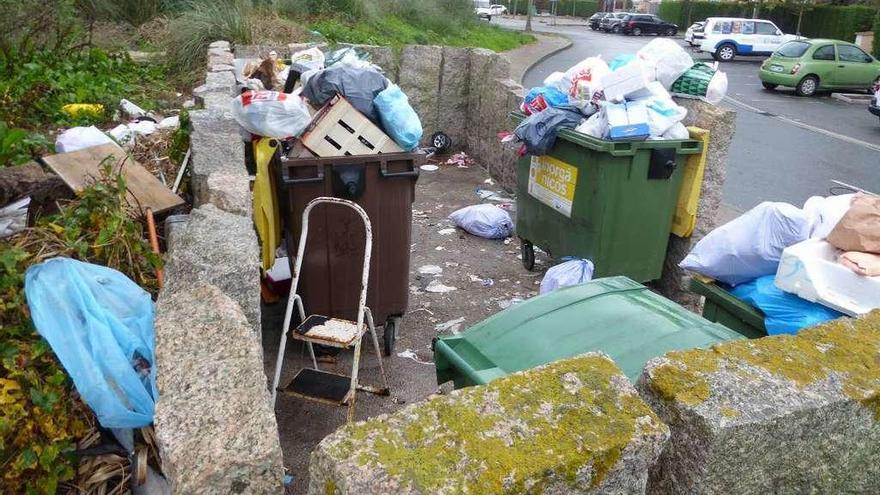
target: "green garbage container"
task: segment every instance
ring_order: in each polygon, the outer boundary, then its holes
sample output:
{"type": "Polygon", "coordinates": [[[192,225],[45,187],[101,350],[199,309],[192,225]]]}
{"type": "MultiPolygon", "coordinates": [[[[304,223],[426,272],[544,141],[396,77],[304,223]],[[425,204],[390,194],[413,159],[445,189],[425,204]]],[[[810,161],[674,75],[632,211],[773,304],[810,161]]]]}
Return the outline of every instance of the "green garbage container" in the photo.
{"type": "Polygon", "coordinates": [[[706,347],[719,342],[745,338],[740,334],[720,324],[710,322],[626,277],[610,277],[560,289],[513,306],[475,325],[459,335],[439,337],[434,342],[434,357],[438,384],[452,380],[456,388],[485,383],[507,374],[591,351],[600,351],[609,355],[631,381],[635,381],[648,360],[670,351],[706,347]]]}
{"type": "MultiPolygon", "coordinates": [[[[589,259],[595,264],[595,277],[622,275],[643,282],[660,278],[683,173],[685,155],[701,153],[702,142],[695,140],[619,141],[601,140],[565,128],[560,132],[550,155],[538,157],[527,156],[520,159],[517,166],[517,199],[516,232],[521,241],[523,265],[530,270],[534,267],[534,245],[557,257],[574,256],[589,259]]],[[[510,117],[518,124],[525,116],[515,111],[510,117]]]]}
{"type": "Polygon", "coordinates": [[[726,290],[713,282],[705,282],[692,277],[689,286],[691,291],[705,297],[705,301],[702,314],[707,320],[719,323],[740,333],[749,338],[758,338],[767,336],[763,314],[755,307],[737,298],[726,290]]]}

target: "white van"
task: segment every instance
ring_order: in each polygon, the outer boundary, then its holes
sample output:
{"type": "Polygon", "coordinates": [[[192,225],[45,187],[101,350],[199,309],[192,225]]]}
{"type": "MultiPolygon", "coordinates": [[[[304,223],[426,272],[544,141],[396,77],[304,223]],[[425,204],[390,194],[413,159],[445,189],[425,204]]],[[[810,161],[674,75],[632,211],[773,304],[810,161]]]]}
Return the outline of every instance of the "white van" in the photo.
{"type": "Polygon", "coordinates": [[[762,19],[728,18],[713,17],[707,19],[703,32],[704,36],[699,46],[700,51],[710,53],[717,60],[726,62],[731,61],[738,55],[745,56],[770,56],[782,43],[798,38],[793,35],[786,35],[771,21],[762,19]]]}

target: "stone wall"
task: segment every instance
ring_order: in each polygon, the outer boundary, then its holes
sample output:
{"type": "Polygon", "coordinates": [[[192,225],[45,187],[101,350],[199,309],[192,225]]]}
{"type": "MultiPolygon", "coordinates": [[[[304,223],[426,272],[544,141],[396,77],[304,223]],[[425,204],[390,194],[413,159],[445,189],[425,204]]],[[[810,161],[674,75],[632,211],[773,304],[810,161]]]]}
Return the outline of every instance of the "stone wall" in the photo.
{"type": "Polygon", "coordinates": [[[224,493],[279,494],[282,489],[283,464],[277,426],[264,372],[261,343],[258,242],[252,223],[249,181],[244,166],[244,144],[228,108],[235,91],[232,54],[227,42],[216,42],[209,48],[209,67],[204,84],[193,91],[205,108],[190,113],[192,122],[190,169],[195,208],[182,225],[177,224],[166,255],[165,284],[158,297],[155,326],[159,399],[156,405],[155,428],[163,470],[171,482],[173,494],[205,494],[224,493]]]}
{"type": "Polygon", "coordinates": [[[648,363],[637,385],[642,397],[671,429],[672,437],[650,475],[649,492],[666,494],[791,493],[875,493],[880,485],[880,310],[859,320],[842,319],[802,331],[796,336],[778,336],[719,344],[712,349],[674,352],[648,363]]]}
{"type": "Polygon", "coordinates": [[[346,426],[325,438],[311,454],[309,493],[313,495],[404,495],[449,493],[499,494],[503,493],[644,494],[649,467],[656,461],[668,437],[668,430],[638,396],[633,386],[606,355],[587,354],[500,378],[485,386],[470,387],[411,406],[397,412],[346,426]]]}

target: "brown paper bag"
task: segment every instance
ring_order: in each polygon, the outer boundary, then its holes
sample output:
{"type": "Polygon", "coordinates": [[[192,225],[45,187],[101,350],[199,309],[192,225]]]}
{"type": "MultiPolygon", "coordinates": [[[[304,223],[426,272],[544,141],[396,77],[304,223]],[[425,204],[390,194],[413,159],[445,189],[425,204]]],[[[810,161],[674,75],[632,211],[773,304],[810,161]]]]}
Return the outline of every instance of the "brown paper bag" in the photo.
{"type": "Polygon", "coordinates": [[[870,253],[856,252],[846,252],[839,257],[839,262],[856,273],[863,276],[880,276],[880,255],[870,253]]]}
{"type": "Polygon", "coordinates": [[[880,197],[864,196],[858,196],[854,199],[851,207],[828,236],[826,240],[839,249],[846,251],[855,251],[875,253],[880,253],[880,197]]]}

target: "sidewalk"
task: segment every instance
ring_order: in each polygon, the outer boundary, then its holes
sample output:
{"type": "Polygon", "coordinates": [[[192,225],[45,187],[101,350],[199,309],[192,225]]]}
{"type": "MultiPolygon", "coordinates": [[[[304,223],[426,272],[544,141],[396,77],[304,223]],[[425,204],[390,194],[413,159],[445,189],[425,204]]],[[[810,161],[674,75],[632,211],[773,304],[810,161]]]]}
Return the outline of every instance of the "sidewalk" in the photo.
{"type": "Polygon", "coordinates": [[[562,36],[557,35],[541,34],[533,32],[532,34],[537,40],[536,42],[502,53],[510,62],[510,77],[518,83],[522,83],[522,78],[530,67],[551,56],[563,50],[568,48],[572,45],[572,41],[562,36]]]}

